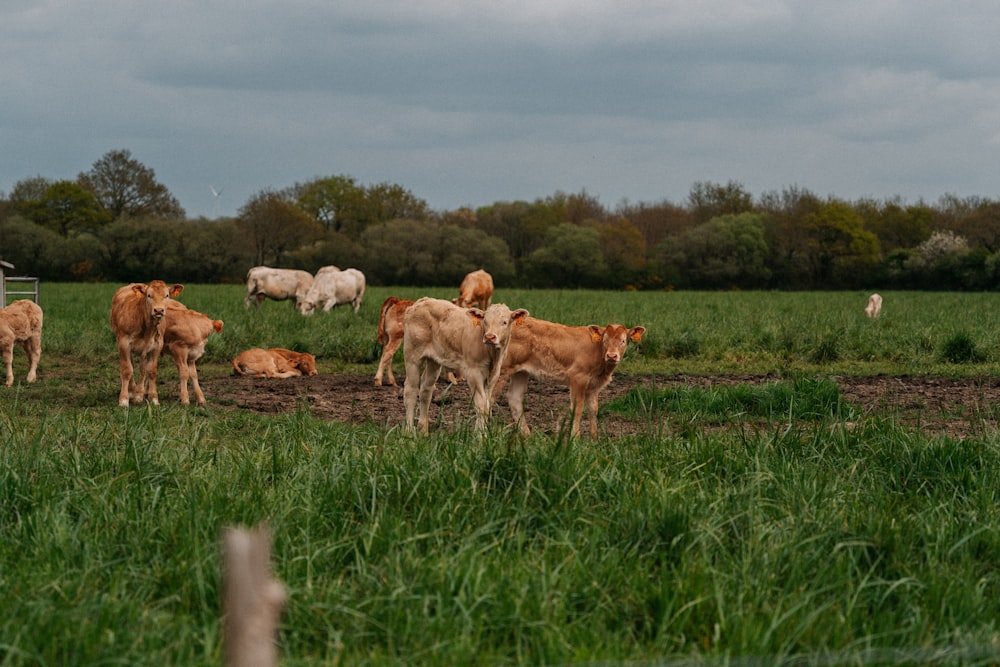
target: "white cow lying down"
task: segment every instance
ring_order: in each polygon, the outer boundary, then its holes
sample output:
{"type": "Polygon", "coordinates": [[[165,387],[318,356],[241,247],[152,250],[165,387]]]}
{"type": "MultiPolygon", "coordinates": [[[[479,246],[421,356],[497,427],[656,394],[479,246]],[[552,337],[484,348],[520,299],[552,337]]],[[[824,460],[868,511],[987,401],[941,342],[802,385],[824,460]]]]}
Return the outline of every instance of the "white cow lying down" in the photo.
{"type": "Polygon", "coordinates": [[[312,285],[306,293],[299,306],[301,314],[308,316],[312,314],[316,308],[321,307],[327,312],[337,305],[351,303],[355,313],[360,309],[365,288],[365,278],[362,272],[352,267],[341,271],[331,269],[318,272],[312,285]]]}

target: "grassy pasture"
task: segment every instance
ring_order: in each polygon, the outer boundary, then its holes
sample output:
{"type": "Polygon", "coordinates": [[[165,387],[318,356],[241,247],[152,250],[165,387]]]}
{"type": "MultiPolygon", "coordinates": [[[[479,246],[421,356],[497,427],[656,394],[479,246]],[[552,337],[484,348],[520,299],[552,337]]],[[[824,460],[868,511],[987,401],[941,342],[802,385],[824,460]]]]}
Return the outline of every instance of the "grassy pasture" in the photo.
{"type": "MultiPolygon", "coordinates": [[[[274,535],[274,572],[290,590],[280,635],[283,665],[620,664],[996,664],[1000,657],[1000,437],[991,427],[963,440],[925,434],[838,400],[830,374],[994,375],[1000,355],[996,333],[1000,294],[886,293],[882,318],[868,321],[864,293],[619,293],[498,290],[497,300],[558,322],[644,324],[648,337],[627,355],[620,373],[775,372],[784,378],[770,387],[714,392],[679,390],[666,405],[685,419],[685,429],[665,429],[638,394],[609,408],[633,412],[648,425],[630,437],[574,440],[541,434],[524,441],[499,428],[480,441],[463,430],[416,439],[398,429],[325,423],[303,411],[279,417],[177,406],[173,364],[161,363],[161,407],[118,408],[116,357],[107,318],[113,285],[42,285],[46,322],[38,384],[23,385],[24,353],[15,351],[16,386],[0,391],[0,665],[219,665],[219,540],[222,526],[268,521],[274,535]],[[766,426],[726,428],[725,414],[755,409],[766,426]]],[[[225,372],[229,359],[246,347],[279,345],[316,352],[321,373],[374,372],[377,307],[386,295],[451,297],[455,291],[371,288],[359,315],[343,307],[304,319],[286,302],[243,311],[243,287],[190,285],[180,301],[226,322],[223,334],[211,337],[202,372],[225,372]]]]}

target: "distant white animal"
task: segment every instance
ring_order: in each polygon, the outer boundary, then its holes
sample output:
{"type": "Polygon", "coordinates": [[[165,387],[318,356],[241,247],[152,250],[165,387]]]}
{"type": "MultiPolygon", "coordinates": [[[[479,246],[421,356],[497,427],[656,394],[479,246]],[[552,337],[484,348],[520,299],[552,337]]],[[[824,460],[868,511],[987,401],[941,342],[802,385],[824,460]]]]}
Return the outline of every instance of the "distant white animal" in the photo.
{"type": "Polygon", "coordinates": [[[353,268],[349,268],[342,271],[330,269],[322,270],[317,273],[312,285],[306,293],[299,305],[300,312],[304,315],[311,315],[317,307],[322,307],[326,313],[339,304],[351,304],[355,313],[360,309],[366,284],[365,277],[361,271],[353,268]]]}
{"type": "Polygon", "coordinates": [[[883,298],[877,293],[870,295],[864,311],[869,318],[877,318],[880,314],[883,298]]]}
{"type": "Polygon", "coordinates": [[[313,283],[313,276],[306,271],[290,269],[280,269],[263,266],[259,266],[249,269],[246,280],[247,293],[243,307],[247,308],[252,301],[259,307],[267,297],[274,300],[285,300],[294,298],[296,307],[300,307],[303,299],[313,283]]]}

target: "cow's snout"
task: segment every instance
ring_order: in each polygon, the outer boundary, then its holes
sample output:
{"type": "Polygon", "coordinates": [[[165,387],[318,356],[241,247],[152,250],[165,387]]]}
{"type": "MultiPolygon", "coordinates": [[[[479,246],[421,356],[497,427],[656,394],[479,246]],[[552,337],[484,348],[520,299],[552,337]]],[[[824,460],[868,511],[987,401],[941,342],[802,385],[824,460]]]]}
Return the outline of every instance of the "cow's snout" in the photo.
{"type": "Polygon", "coordinates": [[[621,358],[620,353],[613,351],[608,351],[605,356],[606,362],[616,364],[620,362],[621,358]]]}
{"type": "Polygon", "coordinates": [[[154,319],[162,319],[165,314],[165,308],[153,308],[151,314],[154,319]]]}
{"type": "Polygon", "coordinates": [[[499,338],[495,333],[491,332],[485,332],[483,339],[484,344],[498,346],[499,344],[499,338]]]}

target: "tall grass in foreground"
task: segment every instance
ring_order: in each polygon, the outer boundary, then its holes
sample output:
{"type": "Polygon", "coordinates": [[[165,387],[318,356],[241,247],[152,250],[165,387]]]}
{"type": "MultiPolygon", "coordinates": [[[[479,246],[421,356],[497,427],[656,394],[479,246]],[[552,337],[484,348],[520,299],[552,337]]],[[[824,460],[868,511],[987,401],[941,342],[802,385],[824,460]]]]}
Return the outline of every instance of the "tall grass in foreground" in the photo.
{"type": "MultiPolygon", "coordinates": [[[[859,664],[874,657],[902,656],[901,663],[996,664],[1000,615],[1000,438],[995,434],[958,441],[902,430],[883,416],[846,426],[834,401],[793,422],[750,430],[686,429],[683,435],[664,434],[651,417],[648,435],[593,441],[534,436],[524,442],[498,431],[479,441],[465,431],[414,439],[398,431],[319,422],[305,413],[267,418],[244,413],[157,409],[53,411],[29,420],[4,403],[0,429],[0,657],[2,665],[210,665],[219,663],[219,539],[223,526],[268,521],[273,531],[275,572],[291,592],[279,632],[284,665],[639,663],[686,659],[755,664],[859,664]]],[[[777,404],[822,395],[824,388],[794,387],[777,404]]],[[[710,399],[676,396],[696,415],[710,399]]]]}

